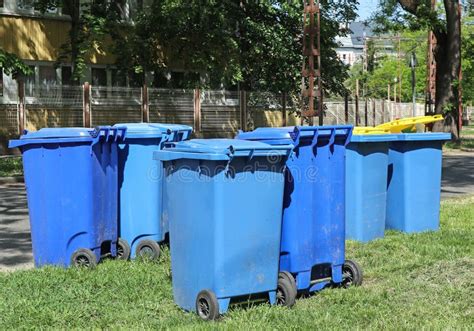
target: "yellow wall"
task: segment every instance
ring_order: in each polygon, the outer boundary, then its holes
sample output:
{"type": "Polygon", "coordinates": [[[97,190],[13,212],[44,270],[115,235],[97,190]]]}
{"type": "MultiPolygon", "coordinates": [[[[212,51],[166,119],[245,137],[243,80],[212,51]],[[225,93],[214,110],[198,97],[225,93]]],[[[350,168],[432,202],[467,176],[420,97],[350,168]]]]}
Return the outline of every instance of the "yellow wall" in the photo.
{"type": "MultiPolygon", "coordinates": [[[[49,61],[56,61],[61,45],[68,41],[68,36],[71,23],[67,21],[44,18],[14,17],[12,16],[0,16],[0,47],[7,51],[15,54],[24,60],[49,61]]],[[[115,60],[113,56],[105,54],[95,54],[91,56],[91,63],[98,64],[113,64],[115,60]]]]}

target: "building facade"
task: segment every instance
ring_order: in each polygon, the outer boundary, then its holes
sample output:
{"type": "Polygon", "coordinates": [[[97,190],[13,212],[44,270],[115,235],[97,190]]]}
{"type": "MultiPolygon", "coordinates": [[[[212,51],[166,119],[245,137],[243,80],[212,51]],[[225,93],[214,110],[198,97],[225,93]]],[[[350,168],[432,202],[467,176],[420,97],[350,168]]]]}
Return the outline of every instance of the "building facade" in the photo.
{"type": "MultiPolygon", "coordinates": [[[[34,89],[51,86],[72,84],[72,64],[66,60],[58,64],[57,60],[62,46],[68,43],[71,24],[71,18],[66,7],[49,9],[44,13],[40,13],[34,6],[35,0],[0,0],[0,48],[7,52],[15,54],[31,67],[33,74],[25,78],[25,96],[33,95],[34,89]]],[[[131,86],[129,78],[121,75],[115,66],[116,58],[111,52],[97,50],[91,54],[88,63],[88,67],[82,80],[89,82],[95,86],[131,86]]],[[[147,73],[146,78],[147,82],[164,87],[171,87],[168,82],[173,81],[178,83],[183,79],[185,72],[177,65],[169,64],[170,69],[159,73],[154,77],[153,73],[147,73]]],[[[17,99],[17,83],[11,76],[0,72],[0,102],[8,103],[17,99]]],[[[146,5],[146,1],[134,0],[121,0],[124,23],[133,24],[132,18],[138,7],[146,5]]]]}
{"type": "Polygon", "coordinates": [[[376,41],[375,46],[378,53],[384,55],[393,55],[394,49],[393,45],[389,39],[384,39],[383,37],[375,36],[373,31],[366,22],[354,22],[349,25],[350,33],[348,36],[342,37],[337,37],[336,40],[340,46],[336,50],[338,56],[342,62],[352,67],[356,63],[361,63],[365,60],[367,48],[367,44],[369,40],[376,41]]]}

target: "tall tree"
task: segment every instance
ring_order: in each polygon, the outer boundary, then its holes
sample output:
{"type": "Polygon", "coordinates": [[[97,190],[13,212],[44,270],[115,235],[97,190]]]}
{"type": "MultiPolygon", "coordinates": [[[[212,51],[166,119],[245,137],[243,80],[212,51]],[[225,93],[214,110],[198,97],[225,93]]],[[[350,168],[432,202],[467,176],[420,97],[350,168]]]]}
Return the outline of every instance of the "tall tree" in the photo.
{"type": "Polygon", "coordinates": [[[466,17],[464,20],[465,24],[463,24],[462,37],[462,65],[463,79],[462,84],[463,96],[463,100],[472,104],[474,101],[474,12],[471,12],[469,17],[466,17]]]}
{"type": "Polygon", "coordinates": [[[125,0],[114,1],[100,0],[87,1],[75,0],[36,0],[35,4],[35,8],[41,12],[45,12],[49,9],[59,8],[71,17],[71,24],[68,41],[62,45],[57,61],[59,63],[66,61],[71,62],[72,65],[73,81],[78,83],[85,73],[91,54],[96,51],[101,50],[104,46],[104,37],[108,34],[111,21],[115,20],[122,7],[125,0]]]}
{"type": "MultiPolygon", "coordinates": [[[[115,38],[118,42],[117,50],[125,65],[133,64],[138,70],[145,65],[150,71],[168,66],[171,61],[178,62],[185,70],[202,70],[209,74],[208,84],[212,87],[238,85],[243,89],[264,90],[277,92],[286,91],[299,91],[301,85],[302,49],[302,1],[279,1],[273,0],[255,1],[235,0],[211,1],[155,0],[147,11],[137,19],[133,28],[133,37],[115,38]]],[[[324,88],[331,92],[340,93],[344,91],[343,83],[347,75],[347,67],[337,58],[335,37],[346,33],[343,23],[352,21],[355,17],[356,0],[322,0],[322,15],[321,40],[324,88]]]]}
{"type": "Polygon", "coordinates": [[[437,43],[434,52],[434,57],[437,62],[435,112],[439,114],[445,114],[444,128],[437,124],[434,129],[443,130],[449,130],[453,135],[454,139],[459,140],[458,115],[458,95],[459,83],[458,79],[461,63],[461,31],[459,5],[458,0],[443,0],[442,5],[434,10],[431,7],[431,0],[380,0],[380,9],[373,19],[383,30],[399,30],[408,27],[413,30],[429,29],[436,35],[437,43]]]}

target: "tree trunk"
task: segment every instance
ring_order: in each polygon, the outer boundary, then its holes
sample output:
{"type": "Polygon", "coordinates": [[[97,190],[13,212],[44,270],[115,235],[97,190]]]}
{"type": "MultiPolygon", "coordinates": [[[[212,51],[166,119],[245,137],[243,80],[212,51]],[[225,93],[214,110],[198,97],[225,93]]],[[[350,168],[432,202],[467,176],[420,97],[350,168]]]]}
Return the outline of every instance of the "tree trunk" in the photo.
{"type": "Polygon", "coordinates": [[[80,19],[80,0],[70,0],[69,6],[71,19],[71,28],[69,33],[70,37],[71,57],[73,82],[79,84],[80,82],[81,70],[78,66],[78,60],[80,53],[79,41],[80,19]]]}
{"type": "MultiPolygon", "coordinates": [[[[433,31],[437,39],[437,45],[434,51],[437,69],[436,72],[436,86],[435,109],[436,114],[445,114],[445,119],[444,123],[436,122],[432,129],[435,131],[444,131],[451,132],[453,140],[459,140],[458,107],[459,76],[461,63],[461,28],[460,19],[459,0],[443,0],[446,14],[446,22],[443,28],[434,29],[433,31]]],[[[419,8],[421,2],[417,0],[398,0],[403,9],[416,16],[420,15],[419,8]]]]}
{"type": "Polygon", "coordinates": [[[435,50],[435,59],[437,64],[436,79],[436,88],[435,113],[440,114],[445,114],[445,119],[444,123],[438,122],[434,125],[433,130],[451,132],[453,140],[459,140],[458,113],[458,102],[459,76],[461,61],[461,31],[458,7],[458,2],[454,0],[444,0],[446,15],[446,31],[434,31],[437,39],[437,46],[435,50]]]}

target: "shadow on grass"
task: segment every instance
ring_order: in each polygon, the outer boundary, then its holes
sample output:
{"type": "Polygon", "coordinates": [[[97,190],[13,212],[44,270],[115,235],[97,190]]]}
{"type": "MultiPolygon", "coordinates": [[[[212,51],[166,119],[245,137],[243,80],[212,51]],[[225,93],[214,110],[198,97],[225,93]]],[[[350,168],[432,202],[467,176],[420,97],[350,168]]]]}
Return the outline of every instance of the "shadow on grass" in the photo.
{"type": "Polygon", "coordinates": [[[460,141],[454,142],[450,141],[445,144],[445,147],[449,149],[458,149],[456,150],[465,149],[474,149],[474,134],[473,136],[465,137],[461,137],[460,141]]]}

